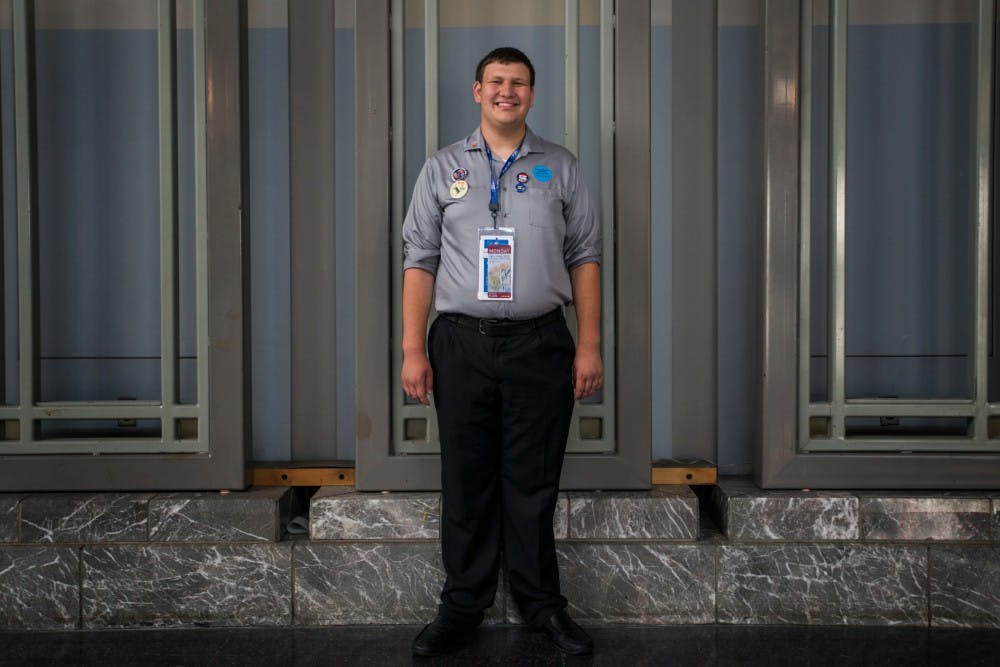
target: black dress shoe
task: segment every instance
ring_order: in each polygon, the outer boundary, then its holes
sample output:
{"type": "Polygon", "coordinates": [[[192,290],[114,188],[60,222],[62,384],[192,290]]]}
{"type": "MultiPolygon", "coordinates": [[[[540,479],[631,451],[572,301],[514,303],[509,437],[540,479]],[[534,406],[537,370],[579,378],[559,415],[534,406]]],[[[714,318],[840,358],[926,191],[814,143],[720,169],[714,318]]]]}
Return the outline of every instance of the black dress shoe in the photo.
{"type": "Polygon", "coordinates": [[[466,646],[471,643],[474,637],[475,628],[458,624],[439,613],[432,622],[424,627],[414,640],[412,647],[412,654],[427,657],[442,655],[466,646]]]}
{"type": "Polygon", "coordinates": [[[572,620],[564,609],[560,609],[553,614],[540,629],[559,649],[565,653],[576,655],[585,655],[593,652],[593,642],[589,635],[576,623],[572,620]]]}

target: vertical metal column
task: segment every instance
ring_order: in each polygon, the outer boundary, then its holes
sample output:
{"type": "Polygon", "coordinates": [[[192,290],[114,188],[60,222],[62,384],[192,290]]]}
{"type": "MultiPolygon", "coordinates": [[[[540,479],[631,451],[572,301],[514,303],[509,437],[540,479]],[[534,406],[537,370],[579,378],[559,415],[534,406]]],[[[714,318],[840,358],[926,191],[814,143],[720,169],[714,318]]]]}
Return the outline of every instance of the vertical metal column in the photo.
{"type": "Polygon", "coordinates": [[[438,82],[439,76],[439,23],[438,0],[425,0],[424,24],[425,44],[424,62],[425,86],[425,156],[428,157],[438,150],[439,144],[438,82]]]}
{"type": "Polygon", "coordinates": [[[600,27],[600,172],[602,235],[605,243],[601,271],[601,302],[602,355],[604,362],[604,383],[601,394],[603,398],[602,433],[606,451],[614,448],[617,436],[616,419],[616,396],[615,293],[616,257],[614,240],[615,236],[615,0],[601,0],[600,27]]]}
{"type": "MultiPolygon", "coordinates": [[[[672,319],[672,380],[673,392],[672,455],[677,458],[717,459],[717,185],[717,0],[675,0],[673,4],[673,33],[672,154],[673,158],[672,265],[673,286],[672,319]]],[[[653,206],[663,206],[663,199],[654,194],[653,206]]]]}
{"type": "Polygon", "coordinates": [[[813,48],[813,0],[801,0],[800,52],[800,74],[798,84],[799,133],[799,179],[800,183],[798,204],[799,222],[798,347],[798,412],[799,418],[798,437],[801,442],[810,437],[810,373],[811,349],[810,326],[811,243],[812,159],[812,114],[813,92],[812,86],[813,48]]]}
{"type": "Polygon", "coordinates": [[[338,194],[335,159],[335,94],[334,4],[303,0],[292,0],[288,3],[289,125],[291,292],[291,450],[295,461],[336,459],[337,410],[336,325],[336,198],[338,194]]]}
{"type": "Polygon", "coordinates": [[[995,24],[995,0],[979,0],[976,21],[974,26],[973,79],[975,85],[972,130],[973,162],[972,169],[974,232],[973,236],[974,322],[973,330],[974,370],[972,395],[975,405],[973,436],[977,443],[985,442],[988,436],[988,383],[990,271],[989,261],[990,223],[991,157],[993,143],[991,139],[991,120],[993,96],[993,68],[995,24]]]}
{"type": "MultiPolygon", "coordinates": [[[[404,63],[406,20],[405,1],[392,0],[390,21],[392,84],[392,244],[401,249],[402,227],[406,206],[405,171],[405,67],[404,63]]],[[[437,453],[437,439],[436,416],[432,407],[407,400],[402,390],[399,373],[402,357],[398,338],[394,337],[391,353],[392,364],[391,393],[394,408],[392,412],[392,430],[395,454],[437,453]],[[416,426],[412,431],[406,427],[411,423],[416,426]]],[[[437,1],[429,0],[425,4],[424,30],[434,56],[425,55],[425,67],[435,86],[425,85],[425,112],[429,114],[425,129],[425,154],[429,155],[437,151],[438,145],[438,75],[437,46],[438,22],[437,1]]],[[[402,309],[400,304],[403,270],[400,251],[393,254],[391,265],[394,301],[391,316],[393,332],[402,332],[402,309]]],[[[434,318],[433,309],[428,318],[430,323],[434,318]]]]}
{"type": "Polygon", "coordinates": [[[578,156],[579,148],[579,0],[565,0],[565,39],[565,117],[564,146],[578,156]]]}
{"type": "Polygon", "coordinates": [[[193,0],[193,15],[194,121],[195,225],[196,276],[197,385],[197,397],[199,428],[199,439],[205,440],[205,428],[208,423],[209,389],[209,358],[208,247],[208,211],[207,138],[206,133],[208,106],[210,101],[206,71],[206,0],[193,0]]]}
{"type": "Polygon", "coordinates": [[[14,17],[15,151],[17,194],[18,298],[19,402],[19,428],[21,442],[33,439],[34,430],[33,407],[38,399],[39,358],[37,348],[38,315],[37,300],[38,279],[37,264],[37,198],[36,175],[37,171],[34,57],[34,2],[30,0],[14,0],[14,17]]]}
{"type": "Polygon", "coordinates": [[[829,393],[831,405],[831,435],[834,440],[842,440],[845,436],[845,419],[846,305],[846,214],[847,54],[848,0],[831,0],[830,21],[830,105],[829,228],[829,351],[829,393]]]}
{"type": "Polygon", "coordinates": [[[178,350],[177,303],[177,268],[178,254],[177,231],[177,136],[175,47],[176,15],[175,0],[158,0],[158,62],[160,239],[161,391],[161,438],[166,444],[174,441],[176,432],[173,408],[177,400],[178,350]]]}

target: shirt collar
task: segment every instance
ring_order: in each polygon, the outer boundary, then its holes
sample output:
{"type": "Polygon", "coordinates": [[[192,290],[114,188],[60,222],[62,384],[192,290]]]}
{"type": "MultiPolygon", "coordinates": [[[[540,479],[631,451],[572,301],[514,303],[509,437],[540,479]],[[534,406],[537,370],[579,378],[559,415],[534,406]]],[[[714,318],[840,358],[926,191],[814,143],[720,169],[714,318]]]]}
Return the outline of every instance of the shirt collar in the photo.
{"type": "MultiPolygon", "coordinates": [[[[542,143],[538,136],[526,125],[526,133],[521,146],[520,156],[535,152],[542,152],[542,143]]],[[[465,151],[482,150],[485,144],[480,127],[477,127],[475,131],[466,138],[465,143],[465,151]]]]}

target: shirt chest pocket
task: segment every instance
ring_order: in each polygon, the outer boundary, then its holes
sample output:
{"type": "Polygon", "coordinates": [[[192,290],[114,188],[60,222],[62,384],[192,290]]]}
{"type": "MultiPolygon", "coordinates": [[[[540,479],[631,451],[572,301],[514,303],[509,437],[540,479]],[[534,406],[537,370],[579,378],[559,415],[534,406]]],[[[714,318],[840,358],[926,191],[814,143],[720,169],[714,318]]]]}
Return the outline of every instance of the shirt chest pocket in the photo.
{"type": "Polygon", "coordinates": [[[520,194],[526,198],[528,207],[528,221],[532,228],[564,234],[565,230],[565,222],[562,201],[558,191],[552,188],[530,188],[526,192],[520,194]]]}

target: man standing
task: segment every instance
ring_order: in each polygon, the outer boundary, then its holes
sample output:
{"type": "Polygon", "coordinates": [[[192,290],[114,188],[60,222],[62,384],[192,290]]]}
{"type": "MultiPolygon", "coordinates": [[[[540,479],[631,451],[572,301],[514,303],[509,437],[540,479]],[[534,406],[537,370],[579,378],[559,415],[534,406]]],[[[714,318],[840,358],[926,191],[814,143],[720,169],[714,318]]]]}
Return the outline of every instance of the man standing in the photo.
{"type": "Polygon", "coordinates": [[[560,593],[552,523],[573,403],[602,387],[603,369],[600,353],[600,225],[576,159],[568,150],[537,137],[525,123],[534,99],[534,68],[524,52],[507,47],[492,50],[478,64],[472,96],[481,109],[480,127],[468,137],[430,156],[417,180],[404,225],[403,341],[402,387],[408,396],[427,405],[433,389],[441,443],[442,483],[442,556],[447,576],[437,617],[414,639],[414,655],[438,655],[468,643],[495,596],[501,557],[515,602],[530,630],[543,631],[564,653],[591,653],[592,640],[565,612],[567,601],[560,593]],[[576,347],[563,317],[563,305],[575,303],[578,322],[576,347]],[[424,339],[432,297],[439,316],[424,339]]]}

